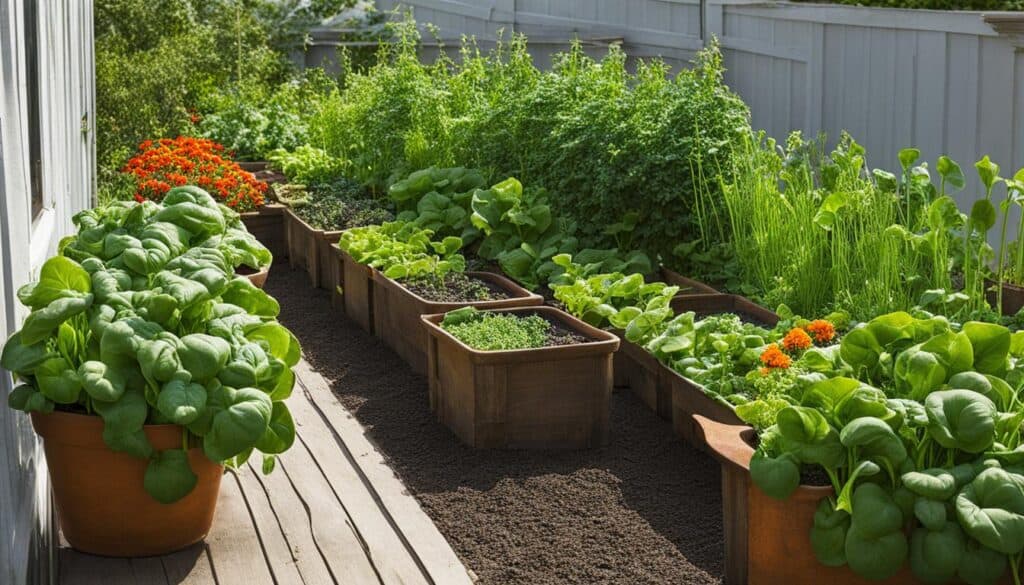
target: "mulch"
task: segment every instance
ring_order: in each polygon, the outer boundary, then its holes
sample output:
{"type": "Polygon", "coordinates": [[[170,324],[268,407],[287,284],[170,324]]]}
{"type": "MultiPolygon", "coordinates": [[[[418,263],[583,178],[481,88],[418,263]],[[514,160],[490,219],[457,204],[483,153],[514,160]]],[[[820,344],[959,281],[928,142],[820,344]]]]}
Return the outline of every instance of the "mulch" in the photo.
{"type": "Polygon", "coordinates": [[[398,356],[331,307],[329,292],[311,288],[306,274],[278,262],[271,271],[266,290],[281,302],[280,321],[294,332],[302,344],[306,359],[331,383],[334,392],[366,429],[387,460],[464,562],[484,584],[641,583],[720,584],[723,570],[723,542],[719,467],[713,459],[687,445],[672,432],[671,425],[645,408],[628,390],[615,390],[611,406],[612,438],[608,447],[577,451],[519,451],[475,450],[465,446],[430,414],[426,379],[412,373],[398,356]]]}

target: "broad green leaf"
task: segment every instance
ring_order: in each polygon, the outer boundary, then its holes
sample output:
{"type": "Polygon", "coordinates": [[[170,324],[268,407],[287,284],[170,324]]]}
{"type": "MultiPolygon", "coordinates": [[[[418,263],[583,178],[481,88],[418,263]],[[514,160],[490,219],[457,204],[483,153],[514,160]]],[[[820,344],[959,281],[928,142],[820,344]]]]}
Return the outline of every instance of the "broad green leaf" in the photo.
{"type": "Polygon", "coordinates": [[[284,452],[291,447],[295,438],[295,429],[292,417],[284,402],[274,402],[269,424],[265,433],[255,445],[257,449],[266,454],[276,454],[284,452]]]}
{"type": "Polygon", "coordinates": [[[187,451],[174,449],[161,451],[154,454],[147,467],[144,477],[144,488],[154,499],[163,504],[171,504],[183,498],[193,490],[197,482],[197,477],[190,467],[187,451]]]}
{"type": "Polygon", "coordinates": [[[84,312],[91,306],[93,297],[90,293],[80,297],[64,297],[56,299],[43,308],[32,312],[26,319],[21,331],[22,344],[32,345],[47,338],[56,330],[59,325],[74,316],[84,312]]]}
{"type": "Polygon", "coordinates": [[[161,390],[157,404],[157,409],[172,422],[179,425],[187,425],[198,419],[206,404],[207,396],[206,389],[201,385],[194,382],[187,382],[176,378],[164,384],[161,390]]]}
{"type": "Polygon", "coordinates": [[[228,406],[214,416],[210,430],[204,437],[204,449],[208,457],[214,461],[224,461],[254,446],[267,431],[272,412],[272,404],[268,394],[253,388],[242,388],[238,390],[228,390],[228,406]]]}
{"type": "Polygon", "coordinates": [[[90,275],[80,264],[63,256],[54,256],[47,260],[41,268],[39,281],[28,285],[19,290],[18,295],[21,302],[35,310],[45,307],[60,298],[69,297],[79,297],[91,292],[92,287],[90,275]]]}
{"type": "Polygon", "coordinates": [[[124,375],[119,369],[101,361],[91,360],[83,363],[79,367],[78,374],[84,390],[94,400],[104,402],[115,402],[125,393],[126,381],[124,375]]]}

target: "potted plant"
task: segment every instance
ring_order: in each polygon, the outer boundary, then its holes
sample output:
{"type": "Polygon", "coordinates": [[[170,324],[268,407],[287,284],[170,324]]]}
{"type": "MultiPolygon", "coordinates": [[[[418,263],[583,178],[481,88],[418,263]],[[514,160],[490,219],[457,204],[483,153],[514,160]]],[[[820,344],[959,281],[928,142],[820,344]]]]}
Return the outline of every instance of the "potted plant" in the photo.
{"type": "Polygon", "coordinates": [[[697,418],[708,444],[723,463],[729,573],[744,583],[792,582],[810,574],[823,581],[842,583],[888,582],[893,583],[1020,583],[1020,565],[1024,550],[1020,529],[1024,522],[1024,475],[1020,475],[1021,425],[1024,409],[1011,382],[1021,353],[1007,327],[973,321],[954,328],[943,318],[916,318],[904,312],[881,316],[847,333],[839,346],[842,363],[791,392],[786,405],[756,426],[758,433],[697,418]]]}
{"type": "Polygon", "coordinates": [[[31,310],[22,327],[4,344],[0,365],[13,374],[18,384],[7,400],[12,408],[31,413],[34,426],[43,441],[63,534],[72,546],[85,552],[113,556],[143,556],[167,553],[203,539],[212,522],[223,465],[242,465],[255,450],[263,453],[263,470],[273,470],[275,455],[289,448],[294,439],[293,421],[283,401],[290,394],[300,350],[296,338],[275,320],[278,303],[244,277],[236,277],[224,249],[225,232],[238,217],[199,188],[176,188],[167,193],[163,203],[123,203],[83,212],[74,217],[79,233],[61,242],[60,254],[45,262],[38,282],[24,286],[17,295],[31,310]]]}
{"type": "Polygon", "coordinates": [[[590,326],[557,309],[540,306],[481,311],[468,306],[445,314],[421,316],[429,335],[428,356],[431,405],[438,418],[464,442],[476,448],[580,448],[600,446],[608,443],[612,381],[612,355],[620,343],[614,335],[590,326]]]}

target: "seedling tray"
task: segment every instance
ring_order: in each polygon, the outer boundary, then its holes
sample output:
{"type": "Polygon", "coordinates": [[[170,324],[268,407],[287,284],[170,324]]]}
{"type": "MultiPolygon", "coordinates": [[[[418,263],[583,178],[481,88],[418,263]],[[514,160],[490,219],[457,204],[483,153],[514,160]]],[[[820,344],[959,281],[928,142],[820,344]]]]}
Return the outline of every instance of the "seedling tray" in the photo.
{"type": "Polygon", "coordinates": [[[481,310],[542,305],[544,297],[530,292],[504,276],[487,272],[467,272],[466,274],[493,284],[507,293],[509,298],[486,301],[455,303],[433,302],[419,296],[405,288],[401,283],[387,277],[377,270],[373,273],[373,310],[374,333],[398,354],[418,374],[427,375],[427,354],[428,336],[420,321],[421,315],[447,312],[461,307],[472,306],[481,310]]]}
{"type": "Polygon", "coordinates": [[[525,316],[539,315],[590,340],[579,344],[510,351],[479,351],[465,345],[442,328],[443,314],[425,315],[422,320],[429,337],[428,351],[431,406],[437,417],[465,443],[476,448],[587,448],[608,444],[610,428],[610,396],[612,388],[612,356],[619,344],[618,338],[611,333],[594,328],[557,309],[538,306],[495,311],[525,316]]]}

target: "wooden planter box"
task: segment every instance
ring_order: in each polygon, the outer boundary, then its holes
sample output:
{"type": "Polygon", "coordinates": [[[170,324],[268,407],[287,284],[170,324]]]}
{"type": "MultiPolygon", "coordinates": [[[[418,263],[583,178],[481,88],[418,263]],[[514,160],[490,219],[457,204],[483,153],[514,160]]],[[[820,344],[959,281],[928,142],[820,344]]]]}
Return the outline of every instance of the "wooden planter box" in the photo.
{"type": "Polygon", "coordinates": [[[627,340],[620,334],[620,347],[616,353],[614,362],[616,386],[629,387],[646,406],[665,420],[672,420],[672,404],[671,381],[669,374],[673,374],[652,355],[642,347],[627,340]]]}
{"type": "Polygon", "coordinates": [[[346,315],[366,332],[374,334],[374,275],[377,271],[369,266],[358,263],[347,253],[335,246],[336,251],[340,258],[342,264],[339,281],[336,286],[342,288],[341,299],[346,315]]]}
{"type": "Polygon", "coordinates": [[[708,285],[693,279],[684,276],[663,266],[660,270],[660,280],[670,285],[680,286],[680,290],[677,296],[687,296],[697,294],[718,294],[719,291],[708,285]]]}
{"type": "Polygon", "coordinates": [[[282,259],[288,256],[288,251],[284,234],[285,206],[275,203],[263,205],[257,210],[240,214],[241,220],[249,232],[268,249],[276,259],[282,259]]]}
{"type": "Polygon", "coordinates": [[[332,255],[330,263],[330,274],[333,280],[329,289],[331,296],[331,306],[337,309],[344,310],[344,264],[343,253],[337,242],[330,244],[332,255]]]}
{"type": "Polygon", "coordinates": [[[512,351],[477,351],[465,345],[440,327],[444,314],[422,316],[422,320],[429,335],[428,353],[431,406],[440,421],[450,428],[463,442],[476,448],[585,448],[608,444],[610,428],[610,396],[612,388],[612,356],[620,341],[612,334],[592,327],[555,308],[539,306],[499,310],[520,315],[538,314],[594,341],[583,344],[512,351]]]}
{"type": "Polygon", "coordinates": [[[300,218],[290,208],[286,210],[285,229],[290,263],[293,268],[301,268],[308,272],[311,285],[327,290],[333,290],[336,280],[334,272],[336,255],[331,246],[337,243],[343,230],[326,231],[315,228],[300,218]]]}
{"type": "Polygon", "coordinates": [[[374,333],[391,348],[418,374],[427,375],[427,353],[428,337],[426,329],[420,324],[420,316],[427,314],[443,313],[466,306],[473,306],[481,310],[542,305],[543,297],[528,291],[504,276],[486,272],[469,272],[465,274],[490,282],[507,292],[510,298],[505,299],[462,303],[445,303],[429,301],[411,292],[400,283],[385,276],[380,271],[373,271],[373,310],[374,333]]]}
{"type": "MultiPolygon", "coordinates": [[[[706,393],[702,387],[667,366],[661,364],[667,384],[658,385],[659,392],[669,392],[672,412],[671,417],[675,431],[690,444],[702,449],[706,448],[701,435],[696,428],[693,416],[699,415],[720,423],[739,425],[744,424],[735,413],[732,406],[706,393]]],[[[670,305],[676,313],[692,311],[702,315],[729,313],[735,313],[753,322],[771,327],[778,323],[779,317],[775,313],[764,308],[741,296],[724,294],[707,294],[674,298],[670,305]]]]}
{"type": "MultiPolygon", "coordinates": [[[[888,585],[909,585],[921,583],[912,574],[907,563],[895,576],[883,581],[870,581],[855,574],[847,567],[830,567],[820,564],[814,554],[809,536],[816,507],[822,499],[835,495],[831,486],[801,486],[785,501],[774,499],[763,493],[750,478],[749,466],[754,450],[751,443],[755,436],[754,430],[748,426],[724,424],[697,415],[694,422],[702,441],[721,464],[721,480],[725,550],[725,567],[724,584],[729,585],[770,585],[795,583],[818,583],[832,585],[867,585],[871,583],[882,583],[888,585]]],[[[1006,574],[998,583],[1011,583],[1006,574]]]]}

